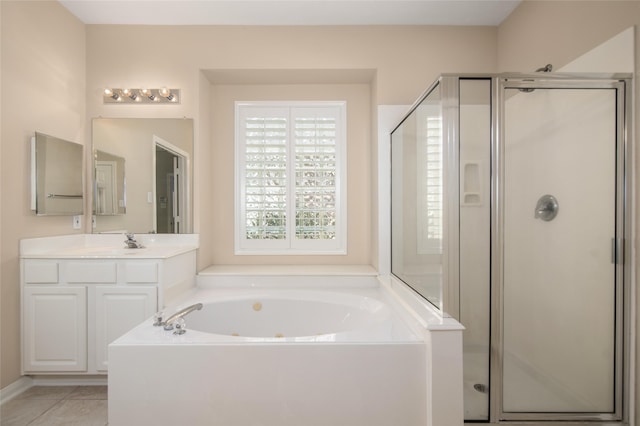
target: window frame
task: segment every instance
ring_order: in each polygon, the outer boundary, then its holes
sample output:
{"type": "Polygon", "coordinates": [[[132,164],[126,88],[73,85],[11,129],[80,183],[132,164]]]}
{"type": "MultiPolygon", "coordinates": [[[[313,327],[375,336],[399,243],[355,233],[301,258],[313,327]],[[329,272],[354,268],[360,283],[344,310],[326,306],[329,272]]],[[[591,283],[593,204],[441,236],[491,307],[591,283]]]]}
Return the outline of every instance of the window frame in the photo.
{"type": "Polygon", "coordinates": [[[234,235],[234,251],[236,255],[345,255],[347,244],[347,146],[346,101],[235,101],[234,156],[235,177],[234,182],[234,208],[235,212],[234,235]],[[310,112],[319,109],[331,109],[336,120],[335,169],[335,239],[296,239],[295,174],[295,154],[294,119],[301,112],[310,112]],[[245,114],[249,111],[261,112],[266,116],[273,116],[286,110],[287,119],[286,136],[286,218],[286,239],[246,239],[246,146],[243,130],[245,114]]]}

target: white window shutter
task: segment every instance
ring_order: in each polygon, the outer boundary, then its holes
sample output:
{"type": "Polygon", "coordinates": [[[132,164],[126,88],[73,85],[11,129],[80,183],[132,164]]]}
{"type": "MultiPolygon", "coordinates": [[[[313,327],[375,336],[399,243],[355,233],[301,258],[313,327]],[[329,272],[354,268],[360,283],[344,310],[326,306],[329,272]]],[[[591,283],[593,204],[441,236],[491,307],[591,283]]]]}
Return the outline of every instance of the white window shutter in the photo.
{"type": "Polygon", "coordinates": [[[253,103],[236,105],[236,161],[237,165],[236,184],[236,200],[239,220],[236,225],[236,252],[276,254],[281,253],[303,253],[344,252],[346,245],[346,219],[345,204],[341,197],[346,195],[345,104],[315,104],[297,103],[285,106],[253,103]]]}

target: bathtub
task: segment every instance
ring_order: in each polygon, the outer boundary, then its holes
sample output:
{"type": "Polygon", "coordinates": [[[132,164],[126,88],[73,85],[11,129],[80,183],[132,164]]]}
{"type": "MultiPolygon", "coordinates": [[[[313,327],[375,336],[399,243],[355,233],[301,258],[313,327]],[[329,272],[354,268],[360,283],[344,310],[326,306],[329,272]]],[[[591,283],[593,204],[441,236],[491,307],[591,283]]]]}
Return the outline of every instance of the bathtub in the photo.
{"type": "Polygon", "coordinates": [[[204,307],[185,316],[186,333],[179,335],[154,326],[151,318],[112,343],[109,348],[109,425],[198,425],[357,426],[422,425],[433,424],[433,413],[429,412],[429,374],[432,355],[424,336],[384,287],[373,276],[352,287],[306,287],[304,282],[298,282],[297,288],[272,288],[268,285],[255,287],[256,277],[252,276],[247,285],[209,288],[201,282],[196,290],[165,310],[165,316],[194,303],[202,303],[204,307]]]}
{"type": "MultiPolygon", "coordinates": [[[[185,317],[187,329],[223,337],[232,342],[270,342],[274,343],[309,342],[364,342],[394,340],[417,340],[404,328],[400,328],[393,320],[389,306],[377,298],[366,295],[332,291],[292,290],[272,290],[268,293],[263,290],[249,293],[236,291],[226,294],[221,292],[201,291],[192,297],[192,301],[204,301],[204,308],[185,317]]],[[[178,308],[184,307],[184,302],[178,308]]]]}

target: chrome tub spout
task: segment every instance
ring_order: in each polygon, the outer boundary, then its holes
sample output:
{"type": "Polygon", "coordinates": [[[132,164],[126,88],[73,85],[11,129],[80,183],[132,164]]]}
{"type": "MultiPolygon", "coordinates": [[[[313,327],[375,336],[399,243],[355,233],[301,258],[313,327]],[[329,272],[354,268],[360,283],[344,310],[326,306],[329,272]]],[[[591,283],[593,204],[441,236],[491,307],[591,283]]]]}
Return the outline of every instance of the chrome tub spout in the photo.
{"type": "Polygon", "coordinates": [[[174,328],[173,323],[180,318],[181,318],[196,310],[202,309],[203,305],[202,303],[197,303],[190,306],[186,307],[175,313],[165,320],[162,325],[163,325],[165,330],[171,330],[174,328]]]}

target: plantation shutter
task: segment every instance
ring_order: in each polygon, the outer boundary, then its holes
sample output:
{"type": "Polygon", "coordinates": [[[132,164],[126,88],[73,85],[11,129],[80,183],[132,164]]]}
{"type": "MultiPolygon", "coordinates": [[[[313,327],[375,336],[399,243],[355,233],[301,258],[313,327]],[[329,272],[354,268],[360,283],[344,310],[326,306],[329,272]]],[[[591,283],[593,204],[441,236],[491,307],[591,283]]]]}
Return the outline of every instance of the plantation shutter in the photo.
{"type": "Polygon", "coordinates": [[[420,124],[418,131],[422,135],[418,138],[420,142],[418,146],[418,184],[417,182],[419,204],[421,211],[426,212],[426,222],[424,216],[420,215],[417,226],[418,230],[418,254],[425,254],[442,253],[443,217],[443,152],[442,123],[441,114],[438,108],[429,108],[423,107],[419,116],[420,124]]]}
{"type": "Polygon", "coordinates": [[[337,170],[337,147],[339,111],[335,108],[305,108],[303,109],[293,109],[295,164],[295,186],[296,208],[295,239],[300,240],[310,239],[317,240],[332,240],[336,238],[337,170]]]}
{"type": "Polygon", "coordinates": [[[340,217],[343,206],[340,197],[345,191],[341,160],[346,150],[344,144],[344,105],[329,105],[291,106],[237,105],[236,117],[237,201],[236,251],[248,250],[272,254],[271,250],[314,252],[334,251],[344,249],[345,232],[340,230],[345,220],[340,217]]]}
{"type": "Polygon", "coordinates": [[[287,145],[288,135],[288,113],[287,109],[261,108],[247,108],[242,111],[239,126],[241,132],[242,152],[237,153],[241,158],[241,180],[242,186],[240,207],[242,238],[248,240],[287,240],[287,203],[288,149],[287,145]]]}

